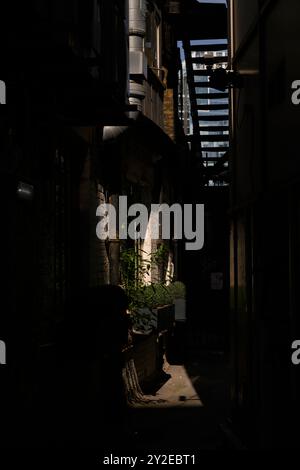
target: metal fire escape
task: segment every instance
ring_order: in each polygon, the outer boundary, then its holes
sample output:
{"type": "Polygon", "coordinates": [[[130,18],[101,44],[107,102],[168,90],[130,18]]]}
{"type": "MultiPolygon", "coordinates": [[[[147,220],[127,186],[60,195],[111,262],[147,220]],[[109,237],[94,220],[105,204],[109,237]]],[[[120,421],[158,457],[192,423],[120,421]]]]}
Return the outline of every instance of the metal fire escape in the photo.
{"type": "Polygon", "coordinates": [[[183,2],[171,2],[177,3],[176,20],[177,26],[176,30],[177,40],[182,43],[185,57],[186,75],[189,93],[192,126],[190,132],[186,137],[190,144],[191,150],[202,173],[204,184],[222,184],[227,181],[227,171],[229,151],[229,95],[228,90],[221,91],[213,88],[209,81],[213,70],[219,67],[226,68],[228,59],[227,42],[227,9],[225,4],[201,3],[196,0],[187,0],[183,2]]]}
{"type": "Polygon", "coordinates": [[[226,167],[228,160],[229,134],[228,110],[229,112],[229,96],[228,91],[221,92],[215,89],[210,85],[209,78],[211,74],[211,70],[220,67],[227,67],[228,58],[227,47],[227,42],[215,44],[216,42],[192,45],[190,40],[184,38],[183,42],[186,64],[187,78],[189,90],[193,131],[187,138],[191,143],[192,152],[196,155],[203,170],[204,178],[206,182],[211,181],[220,182],[227,178],[224,175],[224,164],[226,167]]]}

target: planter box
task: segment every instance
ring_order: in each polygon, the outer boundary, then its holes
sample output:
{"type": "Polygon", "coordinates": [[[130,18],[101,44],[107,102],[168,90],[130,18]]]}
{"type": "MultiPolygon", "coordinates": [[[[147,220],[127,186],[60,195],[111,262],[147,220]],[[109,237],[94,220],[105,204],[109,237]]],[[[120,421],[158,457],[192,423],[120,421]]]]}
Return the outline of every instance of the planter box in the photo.
{"type": "MultiPolygon", "coordinates": [[[[140,384],[162,373],[163,362],[164,355],[166,352],[168,332],[173,329],[175,317],[174,312],[175,312],[174,305],[168,305],[155,309],[153,312],[151,321],[148,328],[143,331],[135,331],[132,337],[133,341],[130,356],[134,361],[137,374],[140,384]],[[152,327],[156,328],[154,331],[152,327]]],[[[147,309],[141,309],[141,313],[149,314],[151,311],[147,309]]]]}
{"type": "Polygon", "coordinates": [[[140,329],[145,334],[150,334],[154,329],[158,332],[168,330],[172,328],[175,320],[175,305],[165,305],[167,306],[157,307],[151,311],[149,308],[145,308],[139,309],[139,315],[151,318],[146,323],[146,327],[143,328],[143,324],[142,320],[136,324],[135,329],[138,332],[140,329]]]}
{"type": "Polygon", "coordinates": [[[158,342],[157,334],[151,334],[149,335],[134,335],[133,339],[132,358],[134,361],[137,374],[140,384],[156,373],[157,369],[158,342]]]}
{"type": "Polygon", "coordinates": [[[174,305],[165,305],[167,306],[159,307],[156,309],[157,315],[157,328],[158,332],[166,331],[167,330],[171,330],[173,327],[175,319],[175,310],[174,305]]]}
{"type": "Polygon", "coordinates": [[[134,328],[134,332],[136,333],[140,333],[140,332],[146,335],[151,333],[153,330],[157,329],[157,315],[155,310],[151,311],[149,308],[145,307],[146,308],[140,308],[138,311],[139,315],[142,319],[136,319],[135,321],[134,328]],[[146,318],[145,322],[143,322],[142,317],[146,318]]]}

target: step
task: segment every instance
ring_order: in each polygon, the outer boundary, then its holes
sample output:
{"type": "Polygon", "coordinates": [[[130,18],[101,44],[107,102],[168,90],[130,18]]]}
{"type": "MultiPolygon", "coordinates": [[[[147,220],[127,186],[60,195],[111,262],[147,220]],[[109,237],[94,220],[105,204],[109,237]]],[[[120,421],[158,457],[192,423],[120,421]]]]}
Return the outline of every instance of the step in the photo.
{"type": "Polygon", "coordinates": [[[227,50],[228,48],[228,43],[222,43],[220,44],[204,44],[190,45],[191,52],[192,51],[214,51],[227,50]]]}
{"type": "MultiPolygon", "coordinates": [[[[218,93],[212,92],[214,93],[195,93],[196,99],[207,99],[211,100],[212,99],[227,99],[229,98],[229,94],[227,93],[218,93]]],[[[200,87],[199,87],[197,88],[202,88],[200,87]]]]}
{"type": "Polygon", "coordinates": [[[228,110],[229,108],[229,107],[228,103],[224,104],[208,104],[200,105],[200,104],[196,106],[196,107],[198,111],[205,110],[228,110]]]}
{"type": "Polygon", "coordinates": [[[200,132],[204,131],[209,132],[223,132],[228,131],[229,133],[229,126],[200,126],[200,132]]]}
{"type": "Polygon", "coordinates": [[[229,119],[229,118],[228,114],[224,115],[218,115],[210,114],[206,116],[201,115],[197,116],[199,117],[199,123],[201,126],[201,121],[207,122],[214,121],[228,121],[229,119]]]}
{"type": "Polygon", "coordinates": [[[222,152],[226,153],[229,149],[229,147],[203,147],[201,148],[202,152],[217,153],[222,152]]]}
{"type": "Polygon", "coordinates": [[[192,63],[196,64],[211,65],[223,63],[227,63],[228,61],[228,56],[226,55],[227,56],[213,57],[191,57],[192,63]]]}
{"type": "Polygon", "coordinates": [[[189,141],[211,142],[225,142],[229,141],[229,135],[206,135],[203,134],[199,135],[190,135],[186,136],[186,139],[189,141]]]}

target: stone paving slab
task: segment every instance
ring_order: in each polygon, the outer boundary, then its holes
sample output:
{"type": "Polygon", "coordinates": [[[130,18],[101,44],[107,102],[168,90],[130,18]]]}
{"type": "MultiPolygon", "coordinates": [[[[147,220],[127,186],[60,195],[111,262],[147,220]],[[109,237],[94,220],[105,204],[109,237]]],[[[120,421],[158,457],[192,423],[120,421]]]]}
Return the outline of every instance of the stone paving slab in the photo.
{"type": "Polygon", "coordinates": [[[176,407],[183,408],[192,406],[193,407],[203,407],[203,404],[195,389],[191,380],[188,375],[184,366],[180,365],[170,365],[165,370],[170,376],[170,377],[163,386],[159,389],[155,395],[144,395],[143,399],[136,403],[132,404],[132,407],[136,408],[145,407],[156,407],[154,408],[163,407],[176,407]]]}

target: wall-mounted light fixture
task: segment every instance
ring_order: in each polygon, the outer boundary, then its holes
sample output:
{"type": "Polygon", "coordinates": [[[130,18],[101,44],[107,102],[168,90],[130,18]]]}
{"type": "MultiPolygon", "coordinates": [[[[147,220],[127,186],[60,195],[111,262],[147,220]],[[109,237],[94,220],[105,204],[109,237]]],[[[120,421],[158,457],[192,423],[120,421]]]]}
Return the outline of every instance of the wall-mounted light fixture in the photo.
{"type": "Polygon", "coordinates": [[[34,187],[31,185],[27,183],[21,181],[18,183],[17,190],[17,195],[19,199],[28,201],[32,201],[34,196],[34,187]]]}

